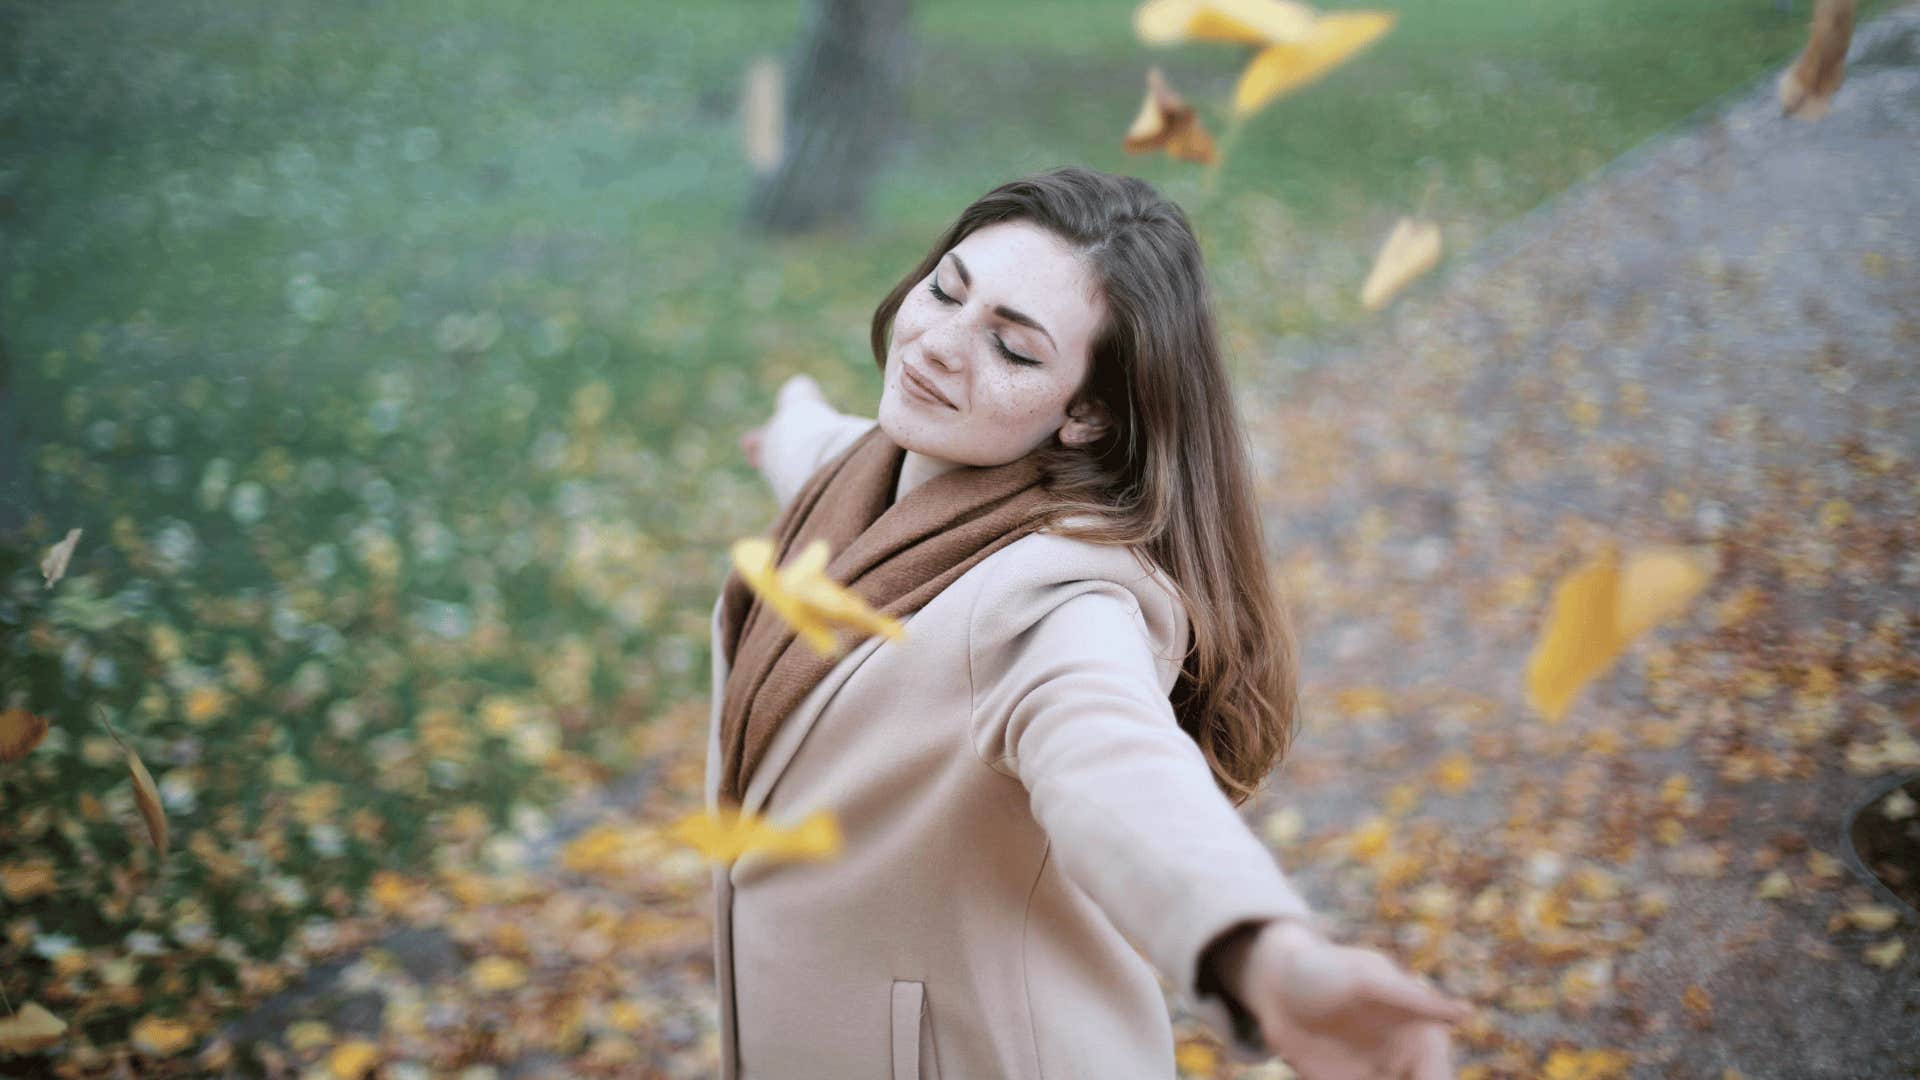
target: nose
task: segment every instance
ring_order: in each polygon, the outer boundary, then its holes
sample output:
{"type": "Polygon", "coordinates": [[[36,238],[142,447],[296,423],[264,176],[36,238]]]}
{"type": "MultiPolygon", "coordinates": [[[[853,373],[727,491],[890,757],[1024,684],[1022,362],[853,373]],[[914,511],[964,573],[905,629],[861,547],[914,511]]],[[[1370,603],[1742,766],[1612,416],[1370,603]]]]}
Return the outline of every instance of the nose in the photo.
{"type": "Polygon", "coordinates": [[[966,321],[958,312],[951,312],[935,321],[923,331],[920,338],[923,356],[928,363],[948,372],[957,371],[965,356],[964,345],[969,329],[966,321]]]}

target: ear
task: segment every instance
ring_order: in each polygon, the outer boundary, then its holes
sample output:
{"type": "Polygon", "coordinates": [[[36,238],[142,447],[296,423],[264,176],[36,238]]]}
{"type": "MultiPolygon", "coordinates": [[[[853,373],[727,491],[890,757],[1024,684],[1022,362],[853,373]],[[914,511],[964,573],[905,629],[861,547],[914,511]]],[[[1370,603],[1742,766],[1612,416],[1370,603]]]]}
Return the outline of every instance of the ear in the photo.
{"type": "Polygon", "coordinates": [[[1057,436],[1062,444],[1071,447],[1082,447],[1090,444],[1105,436],[1112,429],[1112,418],[1104,403],[1092,401],[1069,411],[1069,418],[1058,431],[1057,436]]]}

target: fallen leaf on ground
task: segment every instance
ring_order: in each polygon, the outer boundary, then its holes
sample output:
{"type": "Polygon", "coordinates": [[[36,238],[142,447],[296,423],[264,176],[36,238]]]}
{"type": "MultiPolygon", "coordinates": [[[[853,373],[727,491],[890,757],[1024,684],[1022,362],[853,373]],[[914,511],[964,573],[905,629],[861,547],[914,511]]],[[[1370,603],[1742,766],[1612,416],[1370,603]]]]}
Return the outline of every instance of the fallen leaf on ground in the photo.
{"type": "Polygon", "coordinates": [[[1891,970],[1905,954],[1905,941],[1896,937],[1864,950],[1863,955],[1867,962],[1882,969],[1891,970]]]}
{"type": "Polygon", "coordinates": [[[168,1057],[178,1054],[194,1043],[193,1028],[185,1022],[152,1016],[146,1016],[135,1025],[130,1034],[130,1042],[136,1050],[151,1057],[168,1057]]]}
{"type": "Polygon", "coordinates": [[[14,1015],[0,1020],[0,1050],[13,1054],[29,1054],[58,1044],[67,1027],[66,1023],[35,1002],[28,1001],[14,1015]]]}
{"type": "Polygon", "coordinates": [[[366,1040],[350,1040],[335,1048],[328,1056],[328,1068],[332,1076],[340,1080],[360,1080],[367,1075],[379,1064],[381,1056],[378,1046],[366,1040]]]}
{"type": "Polygon", "coordinates": [[[12,708],[0,713],[0,763],[11,763],[21,760],[39,744],[48,730],[48,724],[45,718],[19,708],[12,708]]]}
{"type": "Polygon", "coordinates": [[[493,956],[483,958],[472,965],[469,974],[469,982],[475,989],[485,992],[494,992],[516,989],[526,983],[526,968],[510,958],[493,956]]]}

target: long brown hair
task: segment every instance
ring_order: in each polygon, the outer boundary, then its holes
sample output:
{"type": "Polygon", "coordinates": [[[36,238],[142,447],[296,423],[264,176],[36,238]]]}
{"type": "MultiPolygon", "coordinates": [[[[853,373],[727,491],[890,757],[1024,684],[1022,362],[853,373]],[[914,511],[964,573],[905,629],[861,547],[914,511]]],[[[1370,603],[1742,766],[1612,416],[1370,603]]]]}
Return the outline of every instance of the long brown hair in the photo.
{"type": "Polygon", "coordinates": [[[1055,440],[1035,450],[1056,503],[1046,512],[1049,522],[1089,512],[1103,521],[1059,527],[1059,531],[1095,542],[1135,546],[1173,579],[1190,620],[1190,646],[1171,698],[1181,725],[1200,747],[1221,789],[1238,807],[1285,757],[1298,725],[1297,660],[1291,621],[1266,560],[1244,428],[1237,414],[1218,334],[1200,248],[1184,212],[1144,180],[1069,165],[1001,184],[965,208],[925,256],[885,297],[872,316],[871,348],[884,373],[893,320],[908,293],[965,237],[986,225],[1019,220],[1046,229],[1083,258],[1106,304],[1106,319],[1093,341],[1088,372],[1067,409],[1070,415],[1092,400],[1105,404],[1114,424],[1091,445],[1068,447],[1055,440]]]}

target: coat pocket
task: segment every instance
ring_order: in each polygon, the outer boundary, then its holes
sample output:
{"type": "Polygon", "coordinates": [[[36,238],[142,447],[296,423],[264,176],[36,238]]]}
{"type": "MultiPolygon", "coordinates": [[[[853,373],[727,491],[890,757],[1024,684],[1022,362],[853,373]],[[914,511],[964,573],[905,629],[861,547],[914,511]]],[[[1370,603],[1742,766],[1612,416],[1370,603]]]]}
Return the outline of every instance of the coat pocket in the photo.
{"type": "Polygon", "coordinates": [[[931,1016],[923,981],[894,980],[891,989],[891,1030],[892,1080],[939,1080],[931,1016]]]}

